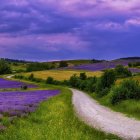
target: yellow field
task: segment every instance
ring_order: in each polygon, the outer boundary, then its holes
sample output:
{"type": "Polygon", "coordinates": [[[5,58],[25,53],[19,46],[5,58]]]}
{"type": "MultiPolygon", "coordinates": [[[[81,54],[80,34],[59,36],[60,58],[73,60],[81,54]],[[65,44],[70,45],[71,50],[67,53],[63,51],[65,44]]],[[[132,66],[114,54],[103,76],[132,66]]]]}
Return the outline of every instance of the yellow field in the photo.
{"type": "Polygon", "coordinates": [[[136,76],[135,76],[128,78],[118,79],[116,82],[116,84],[118,84],[122,82],[124,80],[132,79],[140,82],[140,75],[136,76]]]}
{"type": "MultiPolygon", "coordinates": [[[[68,80],[73,74],[77,74],[78,76],[81,72],[85,72],[88,77],[93,76],[97,76],[97,77],[101,76],[102,72],[98,71],[100,72],[95,72],[83,71],[69,70],[46,70],[48,71],[43,71],[31,72],[34,74],[35,78],[47,79],[47,77],[50,77],[48,76],[55,78],[53,79],[61,81],[64,80],[68,80]]],[[[28,76],[32,73],[26,73],[25,76],[28,76]]]]}

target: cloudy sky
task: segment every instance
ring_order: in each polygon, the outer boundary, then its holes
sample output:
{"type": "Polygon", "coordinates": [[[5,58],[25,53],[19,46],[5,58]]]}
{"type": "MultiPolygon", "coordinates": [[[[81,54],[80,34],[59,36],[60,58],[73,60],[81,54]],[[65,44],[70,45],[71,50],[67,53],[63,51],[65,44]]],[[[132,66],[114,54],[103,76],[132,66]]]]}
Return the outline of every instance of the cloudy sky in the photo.
{"type": "Polygon", "coordinates": [[[5,57],[18,59],[37,60],[43,61],[46,60],[74,59],[78,59],[82,58],[85,59],[89,58],[108,59],[112,59],[120,57],[133,56],[140,56],[140,0],[0,0],[0,57],[5,57]]]}

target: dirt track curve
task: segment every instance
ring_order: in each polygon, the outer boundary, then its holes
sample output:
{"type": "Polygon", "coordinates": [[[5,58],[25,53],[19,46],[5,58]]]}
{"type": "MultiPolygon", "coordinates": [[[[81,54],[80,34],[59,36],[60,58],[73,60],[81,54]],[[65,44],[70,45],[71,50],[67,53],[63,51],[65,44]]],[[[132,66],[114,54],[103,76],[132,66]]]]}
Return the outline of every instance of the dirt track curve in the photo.
{"type": "Polygon", "coordinates": [[[139,140],[140,138],[140,121],[133,119],[129,118],[122,114],[117,112],[115,112],[108,108],[101,105],[96,101],[86,94],[80,91],[73,89],[71,89],[73,93],[73,102],[74,108],[78,116],[79,117],[86,123],[91,126],[107,133],[111,133],[119,136],[124,139],[129,140],[139,140]]]}

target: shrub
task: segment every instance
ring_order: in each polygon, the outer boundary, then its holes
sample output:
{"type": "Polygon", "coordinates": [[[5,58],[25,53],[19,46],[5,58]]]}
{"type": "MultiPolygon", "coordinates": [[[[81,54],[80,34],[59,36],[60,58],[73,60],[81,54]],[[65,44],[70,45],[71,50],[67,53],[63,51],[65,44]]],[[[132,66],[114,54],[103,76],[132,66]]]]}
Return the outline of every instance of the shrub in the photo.
{"type": "Polygon", "coordinates": [[[0,75],[4,74],[8,74],[12,73],[12,71],[10,66],[6,61],[2,60],[0,60],[0,75]]]}
{"type": "Polygon", "coordinates": [[[46,81],[47,84],[53,84],[54,83],[54,79],[52,77],[48,77],[46,81]]]}
{"type": "Polygon", "coordinates": [[[85,90],[87,83],[86,85],[87,81],[83,80],[78,80],[78,84],[77,84],[79,89],[81,90],[85,90]]]}
{"type": "Polygon", "coordinates": [[[29,80],[34,81],[34,74],[32,72],[28,78],[29,80]]]}
{"type": "Polygon", "coordinates": [[[112,95],[111,100],[112,104],[115,104],[123,100],[132,99],[140,99],[140,86],[138,81],[132,80],[124,80],[118,87],[114,87],[112,90],[112,95]]]}
{"type": "Polygon", "coordinates": [[[86,80],[87,79],[87,75],[84,73],[80,73],[80,79],[82,80],[86,80]]]}
{"type": "Polygon", "coordinates": [[[19,79],[24,79],[24,76],[22,75],[15,75],[14,78],[19,79]]]}
{"type": "Polygon", "coordinates": [[[21,87],[22,90],[27,90],[28,88],[28,86],[26,85],[24,85],[22,86],[21,87]]]}
{"type": "Polygon", "coordinates": [[[116,80],[116,76],[114,70],[106,70],[102,76],[100,76],[102,77],[98,79],[96,86],[96,92],[99,96],[103,96],[107,94],[109,91],[111,87],[115,82],[116,80]]]}
{"type": "Polygon", "coordinates": [[[132,75],[131,71],[130,71],[122,65],[118,65],[117,67],[116,65],[115,72],[117,77],[119,77],[123,78],[132,76],[132,75]]]}
{"type": "Polygon", "coordinates": [[[80,81],[79,83],[79,78],[75,73],[74,75],[70,77],[69,84],[73,87],[77,87],[75,88],[79,87],[79,85],[80,81]]]}
{"type": "Polygon", "coordinates": [[[62,67],[68,67],[68,63],[65,61],[60,61],[59,65],[60,69],[62,67]]]}
{"type": "Polygon", "coordinates": [[[29,72],[36,71],[47,70],[55,68],[55,65],[54,64],[42,63],[31,63],[27,65],[26,71],[29,72]]]}
{"type": "Polygon", "coordinates": [[[85,90],[89,92],[95,92],[96,88],[97,77],[96,79],[96,77],[91,77],[86,80],[86,85],[85,90]]]}

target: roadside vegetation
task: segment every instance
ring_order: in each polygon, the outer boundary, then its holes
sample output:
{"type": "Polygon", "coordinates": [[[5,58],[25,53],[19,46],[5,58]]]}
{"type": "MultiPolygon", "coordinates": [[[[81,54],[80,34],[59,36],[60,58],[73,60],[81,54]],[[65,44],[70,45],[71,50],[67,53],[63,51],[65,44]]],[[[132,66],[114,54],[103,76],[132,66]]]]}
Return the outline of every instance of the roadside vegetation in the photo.
{"type": "Polygon", "coordinates": [[[71,76],[68,80],[59,81],[50,76],[46,80],[40,79],[34,77],[34,73],[28,76],[29,77],[25,76],[20,77],[20,75],[17,75],[16,78],[26,79],[27,80],[39,82],[39,80],[46,83],[47,84],[59,85],[63,85],[79,89],[84,91],[88,93],[93,97],[97,99],[100,103],[106,106],[110,107],[116,111],[122,112],[130,116],[140,119],[140,113],[139,115],[140,107],[140,86],[138,81],[133,80],[133,78],[132,74],[128,69],[124,67],[119,65],[114,69],[104,71],[104,72],[101,77],[92,76],[88,76],[87,74],[83,72],[78,75],[75,74],[71,76]],[[128,79],[129,77],[129,80],[120,80],[123,82],[120,82],[116,85],[118,79],[128,79]]]}
{"type": "Polygon", "coordinates": [[[3,140],[32,140],[30,139],[37,140],[46,140],[44,139],[53,140],[66,140],[66,139],[70,140],[74,139],[75,140],[81,139],[82,140],[90,140],[94,139],[98,140],[105,139],[111,140],[114,139],[119,140],[119,138],[111,134],[106,134],[97,130],[94,129],[86,125],[77,118],[74,113],[73,109],[72,100],[72,96],[71,91],[64,87],[64,88],[56,86],[52,86],[41,84],[39,84],[41,89],[47,89],[57,89],[61,91],[61,94],[58,95],[48,100],[43,102],[34,113],[32,113],[27,117],[17,118],[12,121],[12,125],[6,118],[2,122],[9,128],[5,131],[0,133],[0,139],[3,140]]]}

